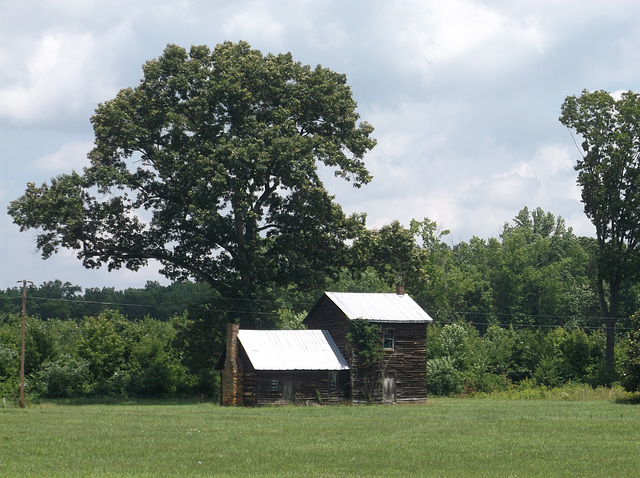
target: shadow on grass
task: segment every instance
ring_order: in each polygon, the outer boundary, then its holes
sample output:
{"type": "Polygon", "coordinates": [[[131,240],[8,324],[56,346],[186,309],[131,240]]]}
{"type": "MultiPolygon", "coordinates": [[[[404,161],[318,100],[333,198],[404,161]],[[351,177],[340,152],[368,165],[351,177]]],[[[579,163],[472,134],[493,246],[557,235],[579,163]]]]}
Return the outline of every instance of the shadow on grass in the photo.
{"type": "Polygon", "coordinates": [[[640,405],[640,392],[635,392],[631,393],[628,393],[627,396],[618,398],[614,402],[618,404],[629,405],[640,405]]]}
{"type": "Polygon", "coordinates": [[[166,398],[133,398],[111,397],[95,397],[87,398],[82,398],[37,399],[31,402],[36,405],[43,405],[47,404],[71,406],[84,406],[107,405],[130,406],[148,405],[161,406],[192,405],[205,403],[214,404],[219,404],[218,400],[213,398],[207,397],[166,398]]]}

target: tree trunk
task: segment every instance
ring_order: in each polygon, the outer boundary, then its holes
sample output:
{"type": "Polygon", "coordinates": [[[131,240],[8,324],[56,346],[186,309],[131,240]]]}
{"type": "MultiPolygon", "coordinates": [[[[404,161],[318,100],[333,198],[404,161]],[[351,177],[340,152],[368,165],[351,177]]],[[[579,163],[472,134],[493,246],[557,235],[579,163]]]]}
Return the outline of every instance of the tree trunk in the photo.
{"type": "Polygon", "coordinates": [[[240,277],[240,281],[239,285],[241,289],[230,292],[236,305],[236,310],[240,317],[241,323],[244,327],[255,328],[257,325],[258,320],[256,311],[253,280],[247,243],[247,239],[251,232],[244,215],[241,204],[235,197],[232,201],[234,219],[234,227],[236,236],[237,250],[235,257],[236,267],[240,277]]]}
{"type": "Polygon", "coordinates": [[[614,382],[616,377],[615,366],[615,327],[617,320],[617,308],[619,292],[619,285],[612,281],[609,285],[609,302],[605,301],[604,280],[599,280],[599,293],[601,306],[605,319],[605,328],[606,338],[605,353],[603,373],[604,385],[610,385],[614,382]]]}

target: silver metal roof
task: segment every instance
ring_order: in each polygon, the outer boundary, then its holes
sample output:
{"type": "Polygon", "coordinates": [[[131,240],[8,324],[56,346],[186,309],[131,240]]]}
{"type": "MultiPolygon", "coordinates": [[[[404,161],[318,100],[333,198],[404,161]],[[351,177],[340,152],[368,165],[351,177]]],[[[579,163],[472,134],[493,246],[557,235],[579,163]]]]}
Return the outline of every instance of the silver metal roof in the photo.
{"type": "Polygon", "coordinates": [[[254,368],[258,370],[348,370],[348,365],[328,332],[323,330],[247,330],[239,329],[238,338],[254,368]]]}
{"type": "Polygon", "coordinates": [[[350,320],[365,319],[371,322],[398,323],[425,323],[433,320],[411,297],[405,294],[401,295],[394,293],[350,293],[326,292],[325,294],[342,310],[350,320]]]}

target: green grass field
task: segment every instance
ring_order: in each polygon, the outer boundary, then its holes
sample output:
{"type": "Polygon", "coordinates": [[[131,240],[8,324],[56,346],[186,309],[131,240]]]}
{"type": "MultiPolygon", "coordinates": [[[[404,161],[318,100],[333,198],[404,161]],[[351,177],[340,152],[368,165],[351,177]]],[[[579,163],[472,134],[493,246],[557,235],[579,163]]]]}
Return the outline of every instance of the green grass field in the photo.
{"type": "Polygon", "coordinates": [[[545,476],[640,476],[640,406],[617,403],[613,400],[583,401],[469,399],[434,399],[421,405],[320,407],[224,408],[210,403],[135,402],[112,404],[83,404],[45,403],[33,405],[24,410],[12,407],[0,408],[0,476],[314,476],[545,476]]]}

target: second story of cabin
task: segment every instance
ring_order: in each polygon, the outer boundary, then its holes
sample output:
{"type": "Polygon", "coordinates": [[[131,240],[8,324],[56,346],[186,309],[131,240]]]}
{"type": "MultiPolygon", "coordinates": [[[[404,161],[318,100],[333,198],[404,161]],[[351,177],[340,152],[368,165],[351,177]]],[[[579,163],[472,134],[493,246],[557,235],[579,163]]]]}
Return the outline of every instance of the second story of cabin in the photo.
{"type": "Polygon", "coordinates": [[[355,293],[325,292],[309,313],[303,323],[310,329],[328,330],[344,357],[350,356],[350,348],[347,338],[349,330],[349,321],[361,319],[381,327],[381,339],[386,355],[399,357],[406,355],[426,358],[426,325],[433,320],[409,295],[401,293],[355,293]]]}

